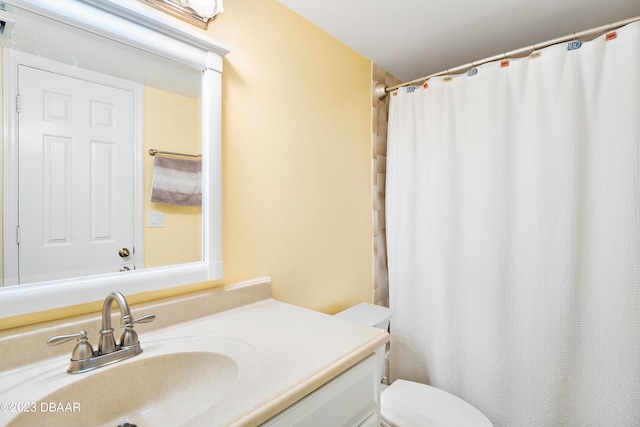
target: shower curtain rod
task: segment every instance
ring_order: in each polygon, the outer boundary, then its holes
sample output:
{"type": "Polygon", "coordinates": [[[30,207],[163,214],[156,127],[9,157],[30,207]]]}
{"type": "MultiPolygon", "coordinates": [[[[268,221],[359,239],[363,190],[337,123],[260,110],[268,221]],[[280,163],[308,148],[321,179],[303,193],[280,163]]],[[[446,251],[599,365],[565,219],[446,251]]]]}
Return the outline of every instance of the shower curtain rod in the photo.
{"type": "Polygon", "coordinates": [[[382,83],[377,83],[374,89],[375,96],[381,100],[385,98],[387,94],[401,88],[425,82],[432,78],[452,74],[462,73],[481,65],[492,62],[508,59],[513,59],[529,55],[538,50],[554,45],[579,39],[602,34],[624,26],[633,22],[640,21],[640,16],[639,16],[615,22],[588,30],[580,32],[554,39],[541,43],[537,43],[530,46],[514,50],[460,66],[423,77],[407,82],[402,83],[389,87],[382,83]]]}

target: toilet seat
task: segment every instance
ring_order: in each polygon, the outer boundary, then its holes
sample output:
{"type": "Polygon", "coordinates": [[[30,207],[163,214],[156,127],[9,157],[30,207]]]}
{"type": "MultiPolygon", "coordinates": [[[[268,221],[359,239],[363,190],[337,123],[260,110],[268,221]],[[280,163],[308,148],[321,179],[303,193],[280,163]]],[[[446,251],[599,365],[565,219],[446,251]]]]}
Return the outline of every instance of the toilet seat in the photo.
{"type": "Polygon", "coordinates": [[[381,393],[381,416],[384,423],[394,427],[492,427],[492,423],[477,409],[463,400],[442,390],[424,384],[403,380],[396,380],[381,393]]]}

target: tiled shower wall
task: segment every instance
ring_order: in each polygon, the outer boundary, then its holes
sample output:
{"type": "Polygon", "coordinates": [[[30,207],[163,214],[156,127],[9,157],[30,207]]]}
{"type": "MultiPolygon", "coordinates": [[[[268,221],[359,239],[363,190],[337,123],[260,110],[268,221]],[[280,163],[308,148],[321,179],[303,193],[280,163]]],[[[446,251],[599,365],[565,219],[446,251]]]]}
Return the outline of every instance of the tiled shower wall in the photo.
{"type": "MultiPolygon", "coordinates": [[[[372,93],[372,170],[373,214],[373,237],[374,259],[373,265],[374,303],[381,305],[388,306],[388,298],[389,294],[386,249],[385,200],[385,180],[386,168],[387,134],[389,95],[381,101],[372,93]]],[[[372,89],[379,82],[391,87],[402,82],[375,64],[372,64],[372,89]]]]}

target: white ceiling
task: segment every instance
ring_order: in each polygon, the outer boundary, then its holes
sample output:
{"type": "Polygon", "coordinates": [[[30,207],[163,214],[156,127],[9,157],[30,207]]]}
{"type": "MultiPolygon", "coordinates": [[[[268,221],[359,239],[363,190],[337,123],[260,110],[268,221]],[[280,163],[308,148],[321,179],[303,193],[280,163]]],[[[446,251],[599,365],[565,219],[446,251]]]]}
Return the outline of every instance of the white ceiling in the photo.
{"type": "Polygon", "coordinates": [[[283,4],[403,81],[407,81],[527,46],[640,15],[640,0],[411,0],[278,0],[283,4]]]}

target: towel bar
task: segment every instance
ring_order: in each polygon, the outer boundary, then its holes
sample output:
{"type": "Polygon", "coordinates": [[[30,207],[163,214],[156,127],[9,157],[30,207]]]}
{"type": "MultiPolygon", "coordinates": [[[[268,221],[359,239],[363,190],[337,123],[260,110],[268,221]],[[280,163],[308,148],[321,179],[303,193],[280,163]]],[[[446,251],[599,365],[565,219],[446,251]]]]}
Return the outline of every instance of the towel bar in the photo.
{"type": "Polygon", "coordinates": [[[203,156],[200,154],[189,154],[174,152],[166,151],[162,151],[154,149],[149,149],[149,155],[154,156],[157,154],[164,155],[169,155],[180,156],[189,157],[200,158],[203,156]]]}

